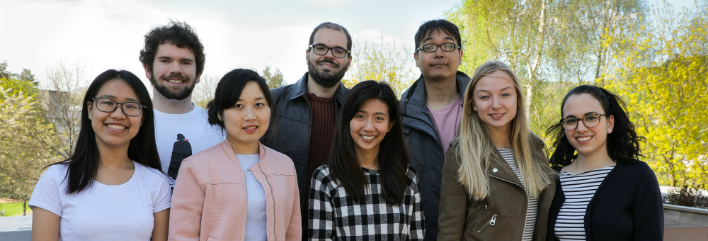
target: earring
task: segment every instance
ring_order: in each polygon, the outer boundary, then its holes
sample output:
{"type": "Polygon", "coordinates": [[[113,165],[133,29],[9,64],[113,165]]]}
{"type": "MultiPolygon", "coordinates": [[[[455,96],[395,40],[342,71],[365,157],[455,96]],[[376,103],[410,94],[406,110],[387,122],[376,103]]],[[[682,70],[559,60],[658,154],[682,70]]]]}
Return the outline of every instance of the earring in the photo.
{"type": "Polygon", "coordinates": [[[612,131],[612,129],[610,129],[609,128],[608,133],[611,133],[612,131]]]}

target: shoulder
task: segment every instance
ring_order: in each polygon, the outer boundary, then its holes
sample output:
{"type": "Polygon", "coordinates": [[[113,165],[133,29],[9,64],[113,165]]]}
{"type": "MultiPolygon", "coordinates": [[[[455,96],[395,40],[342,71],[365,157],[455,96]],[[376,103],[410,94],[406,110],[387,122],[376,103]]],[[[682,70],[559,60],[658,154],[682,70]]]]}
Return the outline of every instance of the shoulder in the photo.
{"type": "Polygon", "coordinates": [[[406,175],[408,179],[409,183],[417,183],[417,173],[415,169],[412,165],[407,166],[406,175]]]}
{"type": "Polygon", "coordinates": [[[61,162],[47,167],[45,172],[41,175],[41,178],[50,178],[54,180],[58,183],[62,182],[68,174],[68,163],[64,162],[61,162]]]}
{"type": "Polygon", "coordinates": [[[262,147],[265,153],[264,159],[271,163],[270,167],[273,168],[272,171],[276,171],[282,173],[290,174],[295,175],[296,173],[295,169],[294,164],[291,158],[286,155],[271,148],[261,144],[260,146],[262,147]]]}
{"type": "Polygon", "coordinates": [[[295,84],[290,84],[288,85],[282,86],[271,90],[271,93],[272,97],[276,102],[281,99],[284,98],[285,95],[290,92],[295,84]]]}
{"type": "Polygon", "coordinates": [[[537,148],[541,148],[541,149],[545,148],[545,142],[538,136],[535,133],[531,132],[529,134],[529,141],[532,146],[532,147],[537,148]]]}
{"type": "Polygon", "coordinates": [[[160,184],[165,183],[169,183],[168,179],[169,177],[165,174],[158,170],[133,161],[133,162],[135,166],[135,173],[141,176],[141,179],[146,181],[150,183],[160,184]]]}
{"type": "Polygon", "coordinates": [[[221,143],[201,151],[184,159],[183,163],[188,163],[195,164],[195,166],[200,166],[199,163],[208,162],[216,160],[222,160],[224,155],[225,155],[223,149],[224,142],[221,143]]]}
{"type": "Polygon", "coordinates": [[[656,179],[655,175],[652,169],[645,162],[641,161],[638,161],[634,163],[617,163],[616,167],[614,168],[617,168],[619,172],[623,173],[623,175],[627,175],[636,176],[644,178],[649,177],[656,179]]]}
{"type": "Polygon", "coordinates": [[[317,168],[313,173],[313,179],[315,179],[320,182],[327,183],[329,183],[331,178],[330,177],[330,171],[327,164],[326,164],[317,168]]]}

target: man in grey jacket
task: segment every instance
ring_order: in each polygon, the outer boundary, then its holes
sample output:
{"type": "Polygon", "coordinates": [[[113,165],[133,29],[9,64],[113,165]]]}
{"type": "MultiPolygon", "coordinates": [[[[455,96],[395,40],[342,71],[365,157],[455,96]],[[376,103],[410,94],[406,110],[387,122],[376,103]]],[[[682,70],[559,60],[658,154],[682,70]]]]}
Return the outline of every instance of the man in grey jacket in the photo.
{"type": "Polygon", "coordinates": [[[461,38],[458,28],[452,23],[443,19],[429,21],[420,26],[415,36],[415,50],[414,57],[421,72],[420,78],[412,84],[410,88],[404,92],[401,100],[402,114],[402,122],[407,143],[413,155],[412,165],[417,170],[422,204],[426,222],[425,240],[436,240],[438,229],[438,211],[440,200],[441,176],[445,153],[450,142],[456,135],[462,114],[462,107],[465,91],[470,79],[466,74],[457,71],[462,59],[463,51],[460,46],[461,38]]]}
{"type": "Polygon", "coordinates": [[[288,156],[293,160],[296,171],[300,196],[301,212],[303,229],[303,240],[307,240],[308,235],[308,207],[310,183],[314,171],[328,160],[329,152],[335,129],[335,122],[348,91],[344,86],[341,81],[352,60],[351,51],[352,45],[351,36],[345,28],[335,23],[325,22],[316,27],[311,34],[306,54],[308,72],[296,83],[271,90],[275,105],[274,114],[278,117],[263,138],[262,143],[267,146],[288,156]]]}

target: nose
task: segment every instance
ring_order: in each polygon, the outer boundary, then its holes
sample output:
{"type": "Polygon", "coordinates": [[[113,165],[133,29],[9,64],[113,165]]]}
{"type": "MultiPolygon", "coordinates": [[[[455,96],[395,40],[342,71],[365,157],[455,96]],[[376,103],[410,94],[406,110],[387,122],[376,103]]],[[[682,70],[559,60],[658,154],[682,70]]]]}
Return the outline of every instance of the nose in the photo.
{"type": "Polygon", "coordinates": [[[182,73],[182,66],[179,61],[172,61],[169,66],[169,73],[172,74],[178,73],[182,73]]]}
{"type": "Polygon", "coordinates": [[[112,118],[121,119],[125,118],[127,117],[123,111],[123,105],[122,103],[118,103],[116,106],[116,108],[113,112],[112,111],[110,115],[112,118]]]}
{"type": "Polygon", "coordinates": [[[368,131],[374,131],[375,129],[373,121],[371,118],[367,118],[363,127],[363,130],[368,131]]]}
{"type": "Polygon", "coordinates": [[[440,58],[444,57],[443,50],[442,51],[442,46],[438,46],[435,52],[434,51],[435,55],[436,58],[440,58]]]}
{"type": "Polygon", "coordinates": [[[251,107],[247,108],[245,108],[245,113],[244,120],[254,120],[255,118],[255,112],[253,108],[251,107]]]}
{"type": "Polygon", "coordinates": [[[500,109],[501,107],[501,101],[496,97],[492,97],[492,106],[490,106],[494,109],[500,109]]]}
{"type": "Polygon", "coordinates": [[[577,126],[576,130],[580,132],[583,132],[587,130],[588,129],[585,125],[584,121],[582,120],[578,120],[577,126]]]}

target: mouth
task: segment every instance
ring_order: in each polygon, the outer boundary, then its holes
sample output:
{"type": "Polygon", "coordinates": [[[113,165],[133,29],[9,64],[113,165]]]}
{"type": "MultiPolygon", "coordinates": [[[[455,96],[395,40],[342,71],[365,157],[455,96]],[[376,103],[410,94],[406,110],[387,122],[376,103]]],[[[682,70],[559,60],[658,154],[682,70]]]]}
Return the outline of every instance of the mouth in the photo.
{"type": "Polygon", "coordinates": [[[322,68],[335,69],[339,68],[339,65],[330,60],[329,60],[325,59],[327,60],[322,60],[317,62],[318,67],[322,68]]]}
{"type": "Polygon", "coordinates": [[[370,142],[374,140],[377,136],[375,135],[360,135],[361,139],[366,142],[370,142]]]}
{"type": "Polygon", "coordinates": [[[245,132],[250,133],[254,133],[258,128],[258,126],[256,125],[249,125],[251,126],[247,126],[242,128],[245,132]]]}
{"type": "Polygon", "coordinates": [[[126,127],[122,125],[112,124],[106,124],[106,126],[109,130],[117,132],[121,132],[125,130],[126,128],[126,127]]]}
{"type": "Polygon", "coordinates": [[[576,140],[581,144],[585,144],[589,142],[592,138],[594,136],[584,136],[580,137],[576,137],[576,140]]]}
{"type": "Polygon", "coordinates": [[[492,119],[497,120],[501,119],[505,114],[501,113],[503,114],[489,114],[489,115],[492,119]]]}
{"type": "Polygon", "coordinates": [[[170,83],[175,85],[179,85],[187,82],[188,80],[189,79],[185,76],[180,74],[172,74],[174,75],[169,75],[162,77],[162,79],[170,83]]]}
{"type": "Polygon", "coordinates": [[[434,63],[429,66],[431,67],[446,66],[448,66],[448,64],[446,63],[434,63]]]}

